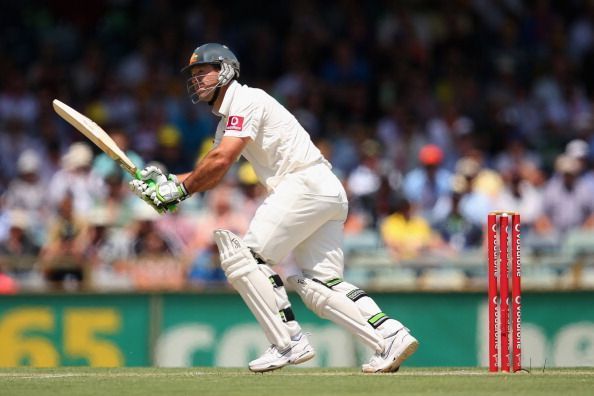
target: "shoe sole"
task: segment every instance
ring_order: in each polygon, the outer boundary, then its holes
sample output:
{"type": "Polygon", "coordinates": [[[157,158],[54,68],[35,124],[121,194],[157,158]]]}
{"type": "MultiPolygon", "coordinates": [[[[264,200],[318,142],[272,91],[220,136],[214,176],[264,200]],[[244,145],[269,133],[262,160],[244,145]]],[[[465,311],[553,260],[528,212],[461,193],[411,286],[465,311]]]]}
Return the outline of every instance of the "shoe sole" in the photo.
{"type": "Polygon", "coordinates": [[[295,364],[295,365],[303,363],[310,360],[314,357],[315,357],[315,351],[313,350],[308,350],[306,351],[305,351],[298,357],[294,360],[289,362],[291,363],[289,364],[295,364]]]}
{"type": "Polygon", "coordinates": [[[386,368],[376,371],[379,372],[385,373],[392,372],[397,372],[399,369],[401,364],[407,359],[415,353],[418,348],[419,344],[418,340],[414,339],[409,345],[407,345],[404,349],[398,356],[398,357],[394,359],[392,363],[390,363],[386,368]]]}
{"type": "Polygon", "coordinates": [[[411,337],[412,339],[410,343],[404,347],[400,353],[396,353],[397,357],[393,359],[393,361],[385,367],[380,369],[374,370],[368,370],[364,364],[362,371],[365,373],[390,373],[397,372],[403,362],[415,353],[419,346],[419,342],[415,338],[411,337]]]}
{"type": "Polygon", "coordinates": [[[276,370],[280,369],[291,363],[288,360],[287,362],[281,365],[273,365],[265,367],[258,367],[254,368],[252,367],[248,367],[250,371],[257,373],[262,373],[276,370]]]}
{"type": "Polygon", "coordinates": [[[281,365],[273,365],[265,367],[258,367],[254,368],[252,367],[248,367],[250,371],[257,373],[261,373],[268,372],[280,369],[290,364],[295,364],[295,365],[303,363],[315,357],[315,351],[311,350],[307,350],[309,351],[304,351],[301,355],[294,360],[290,360],[285,363],[281,365]]]}

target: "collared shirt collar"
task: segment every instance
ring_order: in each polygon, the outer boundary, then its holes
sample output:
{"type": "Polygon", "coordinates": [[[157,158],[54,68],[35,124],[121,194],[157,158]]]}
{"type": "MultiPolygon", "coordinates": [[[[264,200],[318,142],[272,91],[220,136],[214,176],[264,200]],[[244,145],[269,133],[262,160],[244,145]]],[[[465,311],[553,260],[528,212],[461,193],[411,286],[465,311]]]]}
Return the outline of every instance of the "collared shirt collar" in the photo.
{"type": "Polygon", "coordinates": [[[230,105],[237,89],[241,86],[237,81],[238,80],[233,80],[228,86],[224,97],[220,107],[217,112],[213,107],[212,112],[216,115],[220,117],[227,117],[229,112],[230,105]]]}

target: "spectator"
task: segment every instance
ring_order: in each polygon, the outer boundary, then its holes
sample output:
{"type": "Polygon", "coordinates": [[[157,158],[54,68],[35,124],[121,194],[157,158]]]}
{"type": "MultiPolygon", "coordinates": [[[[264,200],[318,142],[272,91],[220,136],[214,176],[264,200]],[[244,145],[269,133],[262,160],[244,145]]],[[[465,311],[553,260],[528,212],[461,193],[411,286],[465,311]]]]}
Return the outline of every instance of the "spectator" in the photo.
{"type": "Polygon", "coordinates": [[[521,163],[518,165],[513,166],[503,173],[504,186],[503,190],[496,200],[495,207],[504,210],[517,212],[521,214],[521,220],[522,228],[527,231],[531,229],[536,221],[542,214],[544,202],[543,201],[543,193],[542,189],[534,185],[529,178],[529,174],[532,169],[531,164],[521,163]]]}
{"type": "Polygon", "coordinates": [[[465,176],[470,183],[472,190],[483,195],[489,199],[491,205],[501,192],[503,187],[503,180],[498,172],[488,167],[486,163],[485,153],[477,149],[473,149],[465,156],[456,162],[456,172],[465,176]]]}
{"type": "Polygon", "coordinates": [[[25,211],[30,220],[29,224],[30,230],[37,241],[41,242],[45,231],[45,227],[44,220],[48,218],[50,211],[46,196],[47,184],[40,176],[41,158],[33,149],[26,149],[19,157],[17,163],[18,177],[11,181],[4,196],[5,204],[6,209],[11,210],[19,209],[25,211]]]}
{"type": "Polygon", "coordinates": [[[445,195],[449,194],[451,181],[451,173],[441,166],[443,159],[443,152],[437,145],[429,144],[422,147],[418,155],[420,166],[413,169],[405,175],[404,182],[404,192],[406,197],[420,214],[423,217],[430,223],[435,222],[434,208],[438,200],[445,195]]]}
{"type": "Polygon", "coordinates": [[[347,191],[349,192],[353,207],[359,207],[371,215],[372,220],[372,224],[376,224],[378,214],[376,213],[375,202],[376,195],[380,188],[381,183],[380,170],[380,145],[374,140],[365,140],[360,147],[361,155],[361,162],[350,174],[347,179],[347,191]]]}
{"type": "Polygon", "coordinates": [[[509,171],[513,172],[514,170],[524,168],[528,163],[535,167],[542,168],[542,158],[535,152],[529,149],[527,143],[523,138],[516,136],[508,139],[506,146],[499,154],[495,156],[494,165],[495,169],[502,175],[509,171]]]}
{"type": "Polygon", "coordinates": [[[98,290],[133,290],[133,283],[128,268],[129,260],[134,257],[133,248],[133,242],[122,228],[116,226],[115,219],[106,208],[95,208],[89,215],[89,230],[88,242],[84,253],[85,261],[91,270],[88,285],[98,290]]]}
{"type": "MultiPolygon", "coordinates": [[[[131,180],[131,176],[117,165],[118,164],[105,153],[100,153],[94,160],[92,164],[92,172],[101,177],[106,178],[110,175],[121,173],[123,178],[126,182],[131,180]]],[[[137,168],[141,169],[144,165],[144,162],[138,154],[129,148],[129,137],[123,130],[115,129],[111,131],[110,136],[116,144],[128,157],[135,164],[137,168]]]]}
{"type": "Polygon", "coordinates": [[[182,154],[186,164],[190,164],[197,158],[201,146],[204,141],[209,138],[210,131],[217,126],[213,124],[212,118],[202,109],[197,109],[194,107],[181,105],[181,109],[180,114],[173,117],[175,127],[177,128],[181,136],[181,146],[182,154]]]}
{"type": "Polygon", "coordinates": [[[183,151],[180,131],[173,125],[168,124],[160,128],[158,132],[158,142],[159,146],[157,152],[159,154],[155,160],[161,162],[171,173],[176,172],[180,173],[187,168],[192,166],[194,158],[187,158],[183,156],[183,151]]]}
{"type": "Polygon", "coordinates": [[[28,88],[24,72],[19,70],[13,69],[9,73],[4,75],[5,87],[0,93],[0,119],[7,120],[13,120],[23,125],[32,125],[37,119],[39,112],[39,104],[36,98],[28,88]]]}
{"type": "Polygon", "coordinates": [[[566,147],[565,154],[580,161],[581,167],[581,172],[580,177],[583,181],[583,183],[587,184],[590,188],[594,190],[594,170],[592,167],[592,159],[590,145],[585,141],[581,139],[574,139],[567,144],[566,147]]]}
{"type": "Polygon", "coordinates": [[[55,217],[51,219],[48,228],[47,240],[42,248],[40,256],[44,275],[50,286],[55,289],[77,290],[83,287],[87,272],[85,257],[88,241],[88,222],[74,210],[74,195],[66,194],[60,203],[55,217]]]}
{"type": "Polygon", "coordinates": [[[198,288],[213,287],[211,286],[220,287],[227,284],[227,280],[223,270],[220,266],[220,260],[216,244],[214,242],[198,250],[193,261],[190,265],[187,276],[189,285],[198,288]]]}
{"type": "Polygon", "coordinates": [[[442,114],[429,120],[427,124],[427,131],[430,142],[438,146],[444,150],[445,154],[445,158],[443,158],[444,166],[450,169],[462,153],[460,151],[461,146],[460,141],[468,138],[474,130],[474,123],[468,116],[464,115],[455,104],[443,104],[442,114]]]}
{"type": "Polygon", "coordinates": [[[135,215],[135,221],[132,225],[132,239],[134,243],[134,257],[128,261],[128,266],[135,290],[179,290],[185,285],[187,260],[179,254],[179,250],[173,249],[170,237],[157,228],[158,214],[150,207],[144,203],[138,206],[135,215]]]}
{"type": "Polygon", "coordinates": [[[502,183],[498,174],[488,169],[484,169],[479,161],[472,157],[463,157],[456,162],[456,174],[463,176],[467,180],[468,191],[461,203],[462,209],[470,221],[481,224],[486,223],[487,215],[489,211],[493,210],[496,197],[501,188],[502,183]]]}
{"type": "Polygon", "coordinates": [[[137,115],[137,110],[138,103],[124,86],[123,82],[118,79],[112,74],[108,74],[104,77],[102,95],[98,103],[105,109],[106,115],[106,121],[110,123],[120,125],[125,128],[131,127],[137,115]]]}
{"type": "Polygon", "coordinates": [[[249,222],[246,211],[242,210],[243,206],[243,201],[241,195],[237,195],[231,186],[227,185],[221,185],[208,192],[206,199],[206,206],[195,222],[196,231],[194,239],[191,244],[192,254],[200,253],[203,249],[211,247],[213,242],[212,236],[215,229],[227,229],[240,235],[246,232],[249,222]]]}
{"type": "MultiPolygon", "coordinates": [[[[434,228],[439,234],[441,238],[453,252],[460,254],[465,250],[480,247],[482,242],[482,224],[468,216],[468,212],[464,206],[465,197],[470,193],[468,182],[462,175],[457,175],[452,178],[451,193],[447,198],[448,203],[441,203],[441,205],[447,205],[448,209],[442,208],[447,211],[435,224],[434,228]]],[[[446,199],[442,197],[442,201],[446,199]]]]}
{"type": "Polygon", "coordinates": [[[157,224],[160,220],[157,213],[147,205],[139,205],[135,208],[134,219],[130,225],[130,229],[134,243],[133,252],[136,257],[166,255],[173,255],[177,257],[180,251],[173,249],[170,239],[166,233],[160,231],[157,224]]]}
{"type": "Polygon", "coordinates": [[[417,258],[424,254],[432,252],[437,247],[443,247],[443,243],[437,234],[433,232],[428,221],[413,212],[413,208],[408,200],[402,199],[394,205],[393,212],[382,221],[380,225],[380,231],[382,239],[390,253],[395,260],[408,260],[417,258]]]}
{"type": "Polygon", "coordinates": [[[102,192],[105,191],[103,179],[91,171],[91,163],[93,156],[90,146],[86,143],[80,142],[71,144],[67,152],[62,158],[62,169],[56,172],[49,183],[47,197],[54,208],[58,206],[65,200],[67,195],[72,194],[75,198],[73,201],[74,209],[77,214],[84,214],[91,210],[97,201],[103,199],[102,192]]]}
{"type": "Polygon", "coordinates": [[[104,183],[107,188],[106,195],[101,199],[96,201],[91,211],[96,210],[101,210],[105,212],[105,216],[108,216],[108,223],[123,227],[131,222],[133,214],[133,207],[137,203],[135,198],[123,180],[123,173],[117,170],[115,172],[107,175],[104,179],[104,183]]]}
{"type": "Polygon", "coordinates": [[[6,274],[11,274],[16,282],[20,280],[27,280],[37,270],[36,266],[40,249],[39,245],[35,241],[30,235],[28,231],[31,218],[27,212],[20,210],[12,210],[7,213],[10,220],[10,226],[8,238],[4,241],[0,243],[0,265],[6,274]]]}
{"type": "Polygon", "coordinates": [[[258,180],[254,170],[250,163],[246,161],[239,167],[237,176],[240,188],[243,196],[242,200],[241,211],[247,219],[252,218],[257,208],[265,198],[266,194],[265,188],[258,180]]]}
{"type": "Polygon", "coordinates": [[[594,192],[579,176],[581,169],[581,164],[577,159],[566,154],[560,154],[555,161],[555,174],[547,183],[543,192],[544,208],[542,216],[537,221],[537,231],[541,234],[557,233],[563,235],[572,228],[589,227],[594,227],[594,192]]]}
{"type": "Polygon", "coordinates": [[[43,146],[44,142],[36,138],[31,137],[27,132],[26,127],[22,120],[14,118],[9,119],[4,119],[0,126],[0,194],[2,193],[8,181],[14,178],[18,175],[18,170],[17,166],[20,155],[26,150],[33,150],[38,154],[43,152],[43,146]]]}
{"type": "Polygon", "coordinates": [[[134,255],[132,241],[125,234],[121,228],[116,225],[115,220],[105,208],[95,208],[87,216],[89,224],[88,231],[88,240],[85,253],[87,263],[92,267],[111,266],[117,261],[129,259],[134,255]]]}

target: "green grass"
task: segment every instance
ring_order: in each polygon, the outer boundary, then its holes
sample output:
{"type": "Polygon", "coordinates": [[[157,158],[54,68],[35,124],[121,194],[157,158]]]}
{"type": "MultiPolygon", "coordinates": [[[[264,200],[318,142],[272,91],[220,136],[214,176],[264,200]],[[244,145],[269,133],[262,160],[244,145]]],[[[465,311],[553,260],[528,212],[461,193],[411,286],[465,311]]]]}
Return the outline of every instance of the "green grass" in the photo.
{"type": "Polygon", "coordinates": [[[46,369],[22,368],[0,369],[0,395],[36,396],[51,395],[144,395],[210,395],[307,396],[330,395],[335,396],[358,395],[507,395],[556,395],[592,395],[594,387],[594,368],[556,369],[534,370],[530,373],[504,374],[489,374],[486,369],[470,368],[402,368],[400,373],[365,375],[354,369],[303,369],[291,367],[265,374],[252,374],[247,369],[197,368],[188,369],[126,368],[109,369],[87,368],[68,368],[46,369]]]}

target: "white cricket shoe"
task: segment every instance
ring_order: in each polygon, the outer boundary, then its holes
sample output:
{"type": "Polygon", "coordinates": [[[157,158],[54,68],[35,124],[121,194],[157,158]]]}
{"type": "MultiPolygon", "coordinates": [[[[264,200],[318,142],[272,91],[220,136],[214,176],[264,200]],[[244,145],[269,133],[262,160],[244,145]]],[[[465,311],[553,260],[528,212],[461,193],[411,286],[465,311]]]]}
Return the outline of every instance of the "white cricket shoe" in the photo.
{"type": "Polygon", "coordinates": [[[291,340],[291,346],[282,351],[279,350],[276,345],[271,345],[264,353],[262,356],[254,360],[249,363],[249,369],[254,372],[265,372],[279,369],[289,364],[299,364],[309,360],[315,356],[315,352],[314,349],[309,342],[305,334],[301,334],[291,340]]]}
{"type": "Polygon", "coordinates": [[[404,327],[393,334],[385,338],[385,348],[383,352],[374,354],[368,364],[363,364],[362,369],[363,373],[376,373],[397,372],[401,364],[417,350],[419,343],[409,332],[407,328],[404,327]]]}

